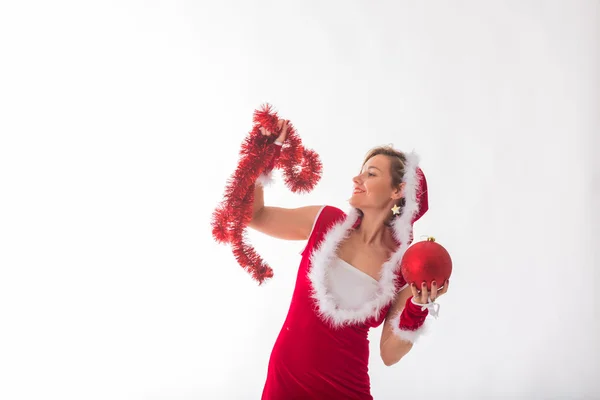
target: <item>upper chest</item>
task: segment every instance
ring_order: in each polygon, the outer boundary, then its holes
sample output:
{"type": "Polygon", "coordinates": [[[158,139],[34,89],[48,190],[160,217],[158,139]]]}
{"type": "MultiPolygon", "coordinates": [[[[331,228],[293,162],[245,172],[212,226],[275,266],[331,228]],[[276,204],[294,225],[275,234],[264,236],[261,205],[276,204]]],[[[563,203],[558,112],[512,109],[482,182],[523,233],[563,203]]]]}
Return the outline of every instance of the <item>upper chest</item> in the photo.
{"type": "Polygon", "coordinates": [[[379,280],[382,266],[389,258],[391,252],[389,248],[382,245],[368,245],[361,242],[356,235],[350,234],[347,238],[340,242],[336,252],[338,257],[362,272],[370,276],[375,280],[379,280]]]}

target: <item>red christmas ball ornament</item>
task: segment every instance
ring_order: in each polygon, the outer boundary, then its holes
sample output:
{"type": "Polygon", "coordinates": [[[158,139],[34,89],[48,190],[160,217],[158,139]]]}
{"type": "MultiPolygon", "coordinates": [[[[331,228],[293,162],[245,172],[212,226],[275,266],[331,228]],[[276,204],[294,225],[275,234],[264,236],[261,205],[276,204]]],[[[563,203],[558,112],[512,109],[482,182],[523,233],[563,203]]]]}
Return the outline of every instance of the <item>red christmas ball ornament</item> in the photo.
{"type": "Polygon", "coordinates": [[[420,290],[422,282],[426,282],[428,290],[431,290],[431,282],[436,281],[438,288],[442,286],[446,280],[450,277],[452,270],[452,261],[448,252],[444,247],[437,243],[433,237],[429,237],[426,241],[417,242],[408,248],[403,256],[401,264],[401,272],[406,282],[410,284],[414,283],[420,290]]]}

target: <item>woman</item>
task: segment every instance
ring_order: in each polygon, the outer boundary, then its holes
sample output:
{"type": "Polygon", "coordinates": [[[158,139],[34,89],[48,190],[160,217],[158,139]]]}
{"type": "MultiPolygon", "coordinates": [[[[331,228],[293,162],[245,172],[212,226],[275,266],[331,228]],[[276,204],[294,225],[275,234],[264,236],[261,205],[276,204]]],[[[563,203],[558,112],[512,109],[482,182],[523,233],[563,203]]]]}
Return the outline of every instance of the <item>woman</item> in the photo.
{"type": "MultiPolygon", "coordinates": [[[[380,354],[385,365],[392,366],[409,352],[422,329],[425,319],[437,298],[448,290],[448,281],[438,284],[433,281],[429,292],[425,283],[419,288],[406,284],[399,271],[400,260],[412,239],[412,224],[428,210],[426,180],[418,166],[415,154],[404,154],[389,147],[378,147],[368,154],[358,175],[353,178],[354,191],[350,200],[351,209],[348,215],[334,206],[310,206],[293,209],[264,206],[263,187],[270,176],[263,175],[256,186],[252,220],[249,227],[276,238],[291,240],[307,240],[298,272],[296,284],[288,314],[272,351],[262,400],[299,399],[371,399],[368,366],[369,351],[368,330],[385,322],[380,342],[380,354]]],[[[287,121],[280,120],[278,124],[279,135],[274,144],[282,146],[287,136],[287,121]]],[[[262,135],[272,135],[271,131],[261,128],[262,135]]]]}

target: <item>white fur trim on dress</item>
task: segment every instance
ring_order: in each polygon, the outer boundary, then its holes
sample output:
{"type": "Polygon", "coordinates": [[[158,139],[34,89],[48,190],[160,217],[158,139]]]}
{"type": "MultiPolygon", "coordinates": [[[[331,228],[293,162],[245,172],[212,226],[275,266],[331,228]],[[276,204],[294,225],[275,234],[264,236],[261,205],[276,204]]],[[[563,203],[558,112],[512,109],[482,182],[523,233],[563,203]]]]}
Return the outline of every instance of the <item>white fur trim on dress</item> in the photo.
{"type": "Polygon", "coordinates": [[[402,311],[400,311],[388,322],[391,326],[394,335],[403,340],[414,344],[420,337],[428,331],[427,326],[428,324],[426,319],[423,325],[416,330],[413,331],[400,329],[400,319],[402,311]]]}
{"type": "Polygon", "coordinates": [[[392,226],[394,234],[400,245],[398,249],[382,266],[376,293],[373,299],[365,303],[359,309],[342,309],[336,303],[335,299],[328,290],[328,273],[329,267],[337,256],[336,252],[341,241],[347,237],[359,216],[358,209],[352,208],[344,220],[334,224],[326,234],[318,247],[311,255],[311,267],[308,275],[312,285],[312,297],[316,301],[319,313],[323,319],[334,327],[365,322],[368,318],[378,316],[383,308],[390,304],[397,292],[395,282],[396,274],[400,267],[401,260],[412,239],[412,221],[419,209],[417,201],[417,170],[419,158],[415,153],[406,154],[407,160],[403,182],[405,183],[405,203],[401,215],[395,219],[392,226]]]}

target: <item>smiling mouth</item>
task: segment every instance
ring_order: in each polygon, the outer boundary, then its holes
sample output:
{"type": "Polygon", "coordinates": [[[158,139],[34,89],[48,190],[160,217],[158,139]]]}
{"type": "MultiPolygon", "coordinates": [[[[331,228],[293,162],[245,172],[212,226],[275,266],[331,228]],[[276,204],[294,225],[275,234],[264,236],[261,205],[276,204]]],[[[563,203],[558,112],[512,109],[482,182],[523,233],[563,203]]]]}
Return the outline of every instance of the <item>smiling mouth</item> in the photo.
{"type": "Polygon", "coordinates": [[[353,194],[357,194],[364,193],[364,191],[359,189],[355,189],[353,192],[353,194]]]}

